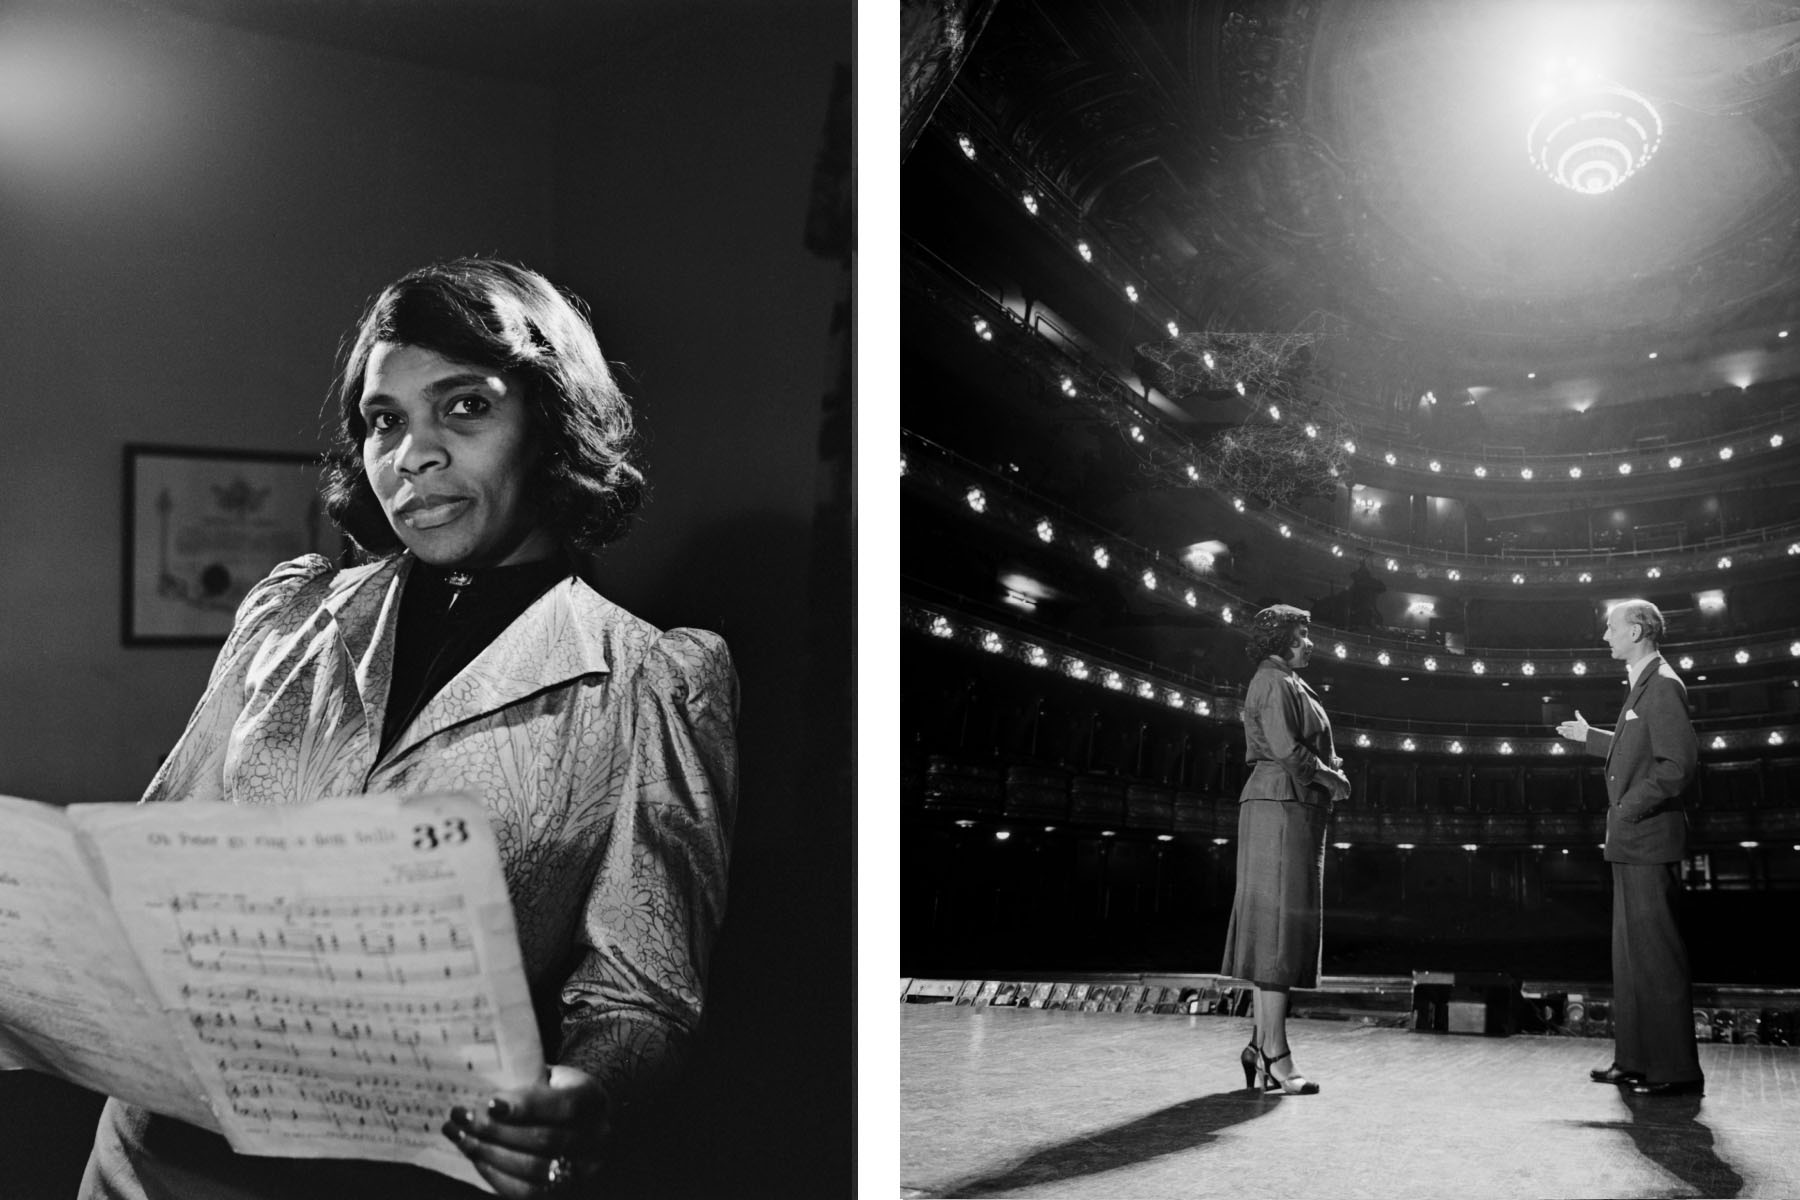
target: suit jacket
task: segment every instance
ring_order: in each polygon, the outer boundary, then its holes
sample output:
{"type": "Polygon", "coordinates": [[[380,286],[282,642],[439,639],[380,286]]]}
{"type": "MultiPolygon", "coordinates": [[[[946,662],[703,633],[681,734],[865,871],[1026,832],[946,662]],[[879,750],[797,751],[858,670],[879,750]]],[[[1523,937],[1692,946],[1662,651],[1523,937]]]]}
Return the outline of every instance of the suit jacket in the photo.
{"type": "Polygon", "coordinates": [[[190,722],[143,799],[289,805],[369,792],[467,791],[480,796],[497,836],[530,986],[549,1060],[588,1069],[619,1102],[674,1064],[700,1021],[708,953],[723,916],[729,839],[736,805],[736,675],[718,635],[694,630],[658,631],[571,577],[551,587],[425,705],[385,756],[378,759],[402,585],[414,560],[409,554],[341,572],[316,554],[283,564],[249,592],[190,722]]]}
{"type": "Polygon", "coordinates": [[[1615,732],[1590,727],[1585,749],[1606,759],[1606,783],[1609,799],[1604,856],[1610,862],[1646,864],[1677,861],[1685,855],[1686,819],[1681,796],[1697,771],[1698,741],[1687,710],[1685,687],[1676,672],[1658,655],[1643,670],[1636,685],[1630,689],[1615,732]]]}
{"type": "Polygon", "coordinates": [[[1240,793],[1240,799],[1284,799],[1316,804],[1329,802],[1317,789],[1330,786],[1317,778],[1320,769],[1338,766],[1329,719],[1315,693],[1291,668],[1272,658],[1263,659],[1246,690],[1243,712],[1247,761],[1255,764],[1240,793]]]}

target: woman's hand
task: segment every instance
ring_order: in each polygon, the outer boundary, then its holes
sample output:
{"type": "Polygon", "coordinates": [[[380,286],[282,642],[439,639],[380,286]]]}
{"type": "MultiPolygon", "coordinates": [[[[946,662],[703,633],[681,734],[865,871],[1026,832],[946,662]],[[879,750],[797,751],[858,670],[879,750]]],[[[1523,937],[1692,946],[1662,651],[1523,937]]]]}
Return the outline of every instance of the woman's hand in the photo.
{"type": "Polygon", "coordinates": [[[1331,796],[1334,801],[1347,798],[1352,790],[1347,774],[1337,768],[1318,771],[1318,776],[1324,779],[1331,792],[1331,796]]]}
{"type": "Polygon", "coordinates": [[[496,1093],[481,1112],[455,1107],[442,1129],[502,1198],[512,1199],[581,1194],[578,1187],[598,1173],[600,1143],[608,1128],[606,1099],[597,1080],[578,1068],[559,1065],[547,1068],[545,1080],[496,1093]]]}

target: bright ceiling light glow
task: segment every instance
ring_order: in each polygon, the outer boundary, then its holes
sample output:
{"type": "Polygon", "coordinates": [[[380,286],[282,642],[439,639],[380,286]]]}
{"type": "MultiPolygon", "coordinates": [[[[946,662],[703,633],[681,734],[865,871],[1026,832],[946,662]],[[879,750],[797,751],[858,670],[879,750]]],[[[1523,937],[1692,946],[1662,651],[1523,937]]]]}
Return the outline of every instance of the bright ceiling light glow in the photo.
{"type": "Polygon", "coordinates": [[[1532,123],[1526,135],[1526,151],[1536,167],[1560,186],[1582,195],[1597,196],[1617,188],[1650,161],[1659,146],[1664,126],[1658,111],[1644,96],[1621,86],[1609,84],[1584,84],[1582,91],[1553,98],[1532,123]]]}
{"type": "Polygon", "coordinates": [[[1214,539],[1190,544],[1181,551],[1181,561],[1192,569],[1198,571],[1208,571],[1214,567],[1219,556],[1225,553],[1226,549],[1224,542],[1214,539]]]}

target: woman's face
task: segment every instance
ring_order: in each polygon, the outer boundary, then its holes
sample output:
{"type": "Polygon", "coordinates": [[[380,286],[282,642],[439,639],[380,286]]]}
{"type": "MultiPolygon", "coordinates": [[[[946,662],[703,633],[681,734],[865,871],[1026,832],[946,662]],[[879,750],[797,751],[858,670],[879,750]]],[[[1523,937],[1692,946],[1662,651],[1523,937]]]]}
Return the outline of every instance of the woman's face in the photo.
{"type": "Polygon", "coordinates": [[[1309,664],[1313,649],[1313,644],[1309,636],[1309,626],[1301,625],[1294,630],[1287,660],[1292,667],[1303,668],[1309,664]]]}
{"type": "Polygon", "coordinates": [[[539,454],[519,384],[497,371],[454,361],[428,348],[378,341],[369,356],[359,408],[367,429],[362,448],[363,467],[389,522],[402,543],[422,560],[437,566],[481,567],[512,564],[548,556],[555,548],[555,536],[539,525],[525,497],[525,485],[539,454]]]}

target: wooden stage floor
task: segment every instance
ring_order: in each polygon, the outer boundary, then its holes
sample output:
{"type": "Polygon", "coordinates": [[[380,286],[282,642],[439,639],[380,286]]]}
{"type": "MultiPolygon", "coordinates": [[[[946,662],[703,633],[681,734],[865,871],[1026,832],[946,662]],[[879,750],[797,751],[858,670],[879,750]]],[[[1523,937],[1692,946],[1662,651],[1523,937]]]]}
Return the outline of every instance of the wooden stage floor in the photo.
{"type": "Polygon", "coordinates": [[[1586,1197],[1800,1197],[1800,1048],[1702,1043],[1705,1098],[1640,1098],[1588,1080],[1587,1071],[1610,1062],[1611,1040],[1530,1035],[1495,1038],[1418,1032],[1323,1020],[1292,1020],[1288,1028],[1300,1068],[1323,1086],[1319,1096],[1290,1097],[1246,1091],[1237,1058],[1249,1035],[1248,1018],[1094,1013],[903,1004],[900,1019],[902,1197],[1280,1198],[1373,1197],[1381,1200],[1586,1197]]]}

